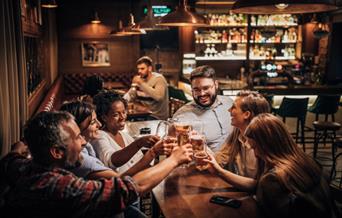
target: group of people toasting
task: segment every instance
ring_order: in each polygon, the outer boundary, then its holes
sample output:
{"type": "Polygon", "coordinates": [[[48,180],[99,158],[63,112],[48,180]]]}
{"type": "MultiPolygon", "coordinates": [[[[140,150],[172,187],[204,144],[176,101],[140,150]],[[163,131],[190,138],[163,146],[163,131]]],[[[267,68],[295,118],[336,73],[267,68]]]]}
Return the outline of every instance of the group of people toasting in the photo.
{"type": "MultiPolygon", "coordinates": [[[[149,191],[167,176],[175,167],[192,161],[193,157],[202,148],[192,146],[190,138],[197,132],[187,132],[189,139],[181,143],[178,129],[178,140],[164,140],[154,135],[148,135],[134,140],[124,129],[127,116],[127,101],[137,97],[151,105],[152,113],[155,109],[160,119],[166,119],[167,109],[164,109],[168,97],[166,80],[159,74],[152,72],[152,60],[145,56],[137,61],[138,75],[133,80],[136,86],[123,97],[113,91],[103,91],[93,97],[93,103],[78,101],[65,103],[58,112],[42,112],[30,120],[25,129],[25,140],[32,158],[24,157],[26,146],[22,143],[15,144],[13,151],[1,160],[0,208],[12,217],[146,217],[139,209],[139,195],[149,191]],[[151,162],[159,154],[168,157],[151,167],[151,162]],[[149,148],[145,155],[140,151],[143,146],[149,148]]],[[[218,95],[218,83],[215,78],[215,70],[209,66],[200,66],[193,71],[190,78],[193,100],[178,110],[173,117],[178,123],[194,121],[202,123],[201,133],[205,138],[207,148],[200,164],[211,173],[216,174],[233,186],[254,195],[259,206],[261,215],[267,217],[338,217],[339,213],[330,195],[328,184],[320,167],[296,145],[284,124],[276,117],[270,113],[270,105],[262,95],[252,91],[241,91],[233,101],[230,97],[218,95]]]]}

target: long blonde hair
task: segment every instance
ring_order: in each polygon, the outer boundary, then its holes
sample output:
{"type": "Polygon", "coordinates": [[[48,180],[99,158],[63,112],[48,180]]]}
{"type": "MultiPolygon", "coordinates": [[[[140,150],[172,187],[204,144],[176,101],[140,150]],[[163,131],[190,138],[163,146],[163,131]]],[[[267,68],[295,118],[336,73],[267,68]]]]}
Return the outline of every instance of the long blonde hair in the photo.
{"type": "Polygon", "coordinates": [[[275,116],[271,114],[260,114],[253,118],[253,119],[248,126],[245,132],[245,137],[254,141],[255,147],[258,157],[264,161],[263,169],[259,169],[259,172],[266,172],[274,168],[276,174],[279,176],[281,182],[290,190],[298,190],[305,192],[316,185],[320,183],[321,177],[321,170],[314,160],[304,153],[297,145],[294,141],[291,135],[287,129],[284,123],[275,116]]]}
{"type": "MultiPolygon", "coordinates": [[[[261,113],[270,113],[270,106],[267,100],[260,94],[253,91],[245,90],[238,93],[236,97],[241,98],[240,108],[244,112],[248,111],[251,113],[250,120],[255,116],[261,113]]],[[[241,143],[239,140],[239,138],[242,134],[238,128],[234,127],[232,133],[228,137],[220,152],[215,157],[218,162],[222,165],[226,165],[233,164],[235,161],[236,156],[237,156],[241,149],[241,143]]]]}

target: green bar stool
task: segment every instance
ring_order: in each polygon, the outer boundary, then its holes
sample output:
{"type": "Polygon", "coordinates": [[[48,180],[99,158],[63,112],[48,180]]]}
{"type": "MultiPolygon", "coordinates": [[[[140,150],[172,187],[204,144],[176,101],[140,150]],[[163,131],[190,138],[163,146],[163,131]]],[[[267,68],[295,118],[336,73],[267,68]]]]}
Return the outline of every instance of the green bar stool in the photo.
{"type": "Polygon", "coordinates": [[[280,105],[279,109],[277,109],[273,108],[273,112],[277,115],[281,116],[283,118],[283,122],[285,123],[287,117],[297,118],[297,122],[295,136],[296,143],[298,143],[299,135],[299,131],[301,136],[300,138],[303,145],[303,149],[305,152],[305,134],[304,130],[307,111],[308,102],[309,98],[292,98],[284,97],[280,105]]]}

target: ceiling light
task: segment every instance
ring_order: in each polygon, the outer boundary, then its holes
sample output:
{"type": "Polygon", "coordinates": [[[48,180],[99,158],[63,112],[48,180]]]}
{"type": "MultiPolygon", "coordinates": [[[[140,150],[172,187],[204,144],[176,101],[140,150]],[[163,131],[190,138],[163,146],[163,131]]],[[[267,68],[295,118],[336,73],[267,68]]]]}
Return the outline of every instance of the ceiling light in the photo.
{"type": "Polygon", "coordinates": [[[315,38],[320,39],[328,36],[330,33],[328,24],[324,23],[317,23],[316,22],[315,27],[313,31],[313,34],[315,38]]]}
{"type": "Polygon", "coordinates": [[[58,6],[55,0],[42,0],[41,3],[41,7],[44,8],[51,8],[49,9],[53,8],[57,8],[58,6]]]}
{"type": "Polygon", "coordinates": [[[186,0],[180,0],[178,8],[173,12],[169,14],[162,17],[160,23],[157,25],[166,26],[170,26],[174,27],[181,26],[196,26],[198,27],[203,26],[207,26],[208,22],[206,18],[201,15],[198,14],[191,11],[190,10],[186,0]]]}
{"type": "Polygon", "coordinates": [[[275,7],[280,10],[282,10],[286,9],[289,5],[290,4],[279,3],[281,4],[275,4],[275,7]]]}
{"type": "Polygon", "coordinates": [[[101,22],[101,20],[100,20],[97,12],[95,10],[93,17],[91,21],[92,24],[100,24],[101,22]]]}
{"type": "Polygon", "coordinates": [[[132,14],[130,14],[130,21],[128,25],[128,26],[125,27],[124,28],[121,20],[119,20],[118,25],[118,27],[110,32],[110,35],[113,36],[128,36],[137,35],[146,34],[146,31],[142,29],[136,29],[131,27],[135,26],[134,18],[132,14]]]}
{"type": "Polygon", "coordinates": [[[332,0],[271,0],[273,1],[267,0],[237,0],[233,6],[231,10],[235,13],[254,14],[273,14],[286,13],[290,14],[307,13],[313,13],[320,12],[329,11],[337,9],[337,7],[332,0]]]}

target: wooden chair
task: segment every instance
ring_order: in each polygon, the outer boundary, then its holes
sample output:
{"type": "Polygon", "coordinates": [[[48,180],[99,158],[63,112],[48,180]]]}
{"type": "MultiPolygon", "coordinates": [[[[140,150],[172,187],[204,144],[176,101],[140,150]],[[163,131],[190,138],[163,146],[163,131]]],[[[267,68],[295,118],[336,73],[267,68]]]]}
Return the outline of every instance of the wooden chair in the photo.
{"type": "Polygon", "coordinates": [[[172,117],[177,110],[185,104],[186,104],[186,102],[172,97],[170,97],[169,100],[169,117],[172,117]]]}

